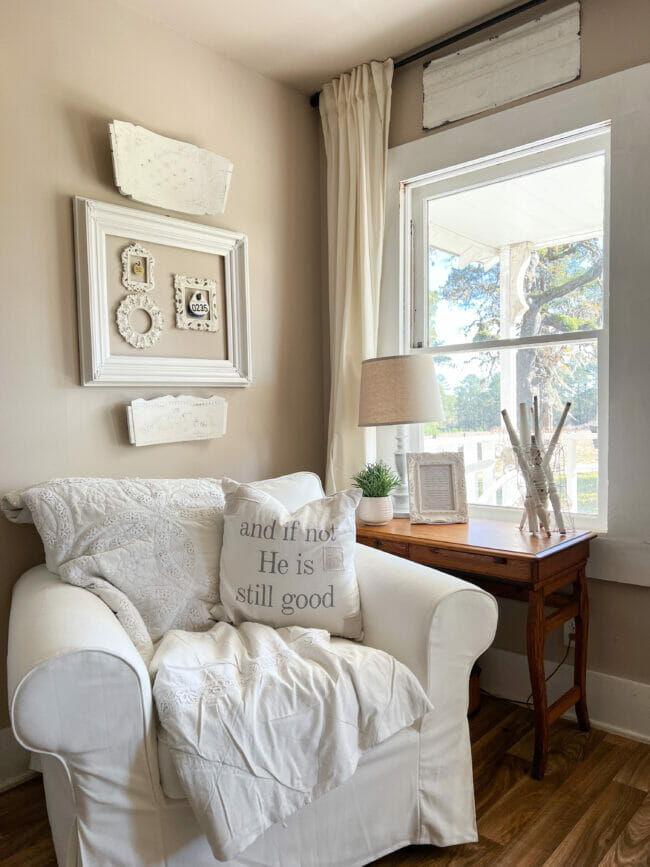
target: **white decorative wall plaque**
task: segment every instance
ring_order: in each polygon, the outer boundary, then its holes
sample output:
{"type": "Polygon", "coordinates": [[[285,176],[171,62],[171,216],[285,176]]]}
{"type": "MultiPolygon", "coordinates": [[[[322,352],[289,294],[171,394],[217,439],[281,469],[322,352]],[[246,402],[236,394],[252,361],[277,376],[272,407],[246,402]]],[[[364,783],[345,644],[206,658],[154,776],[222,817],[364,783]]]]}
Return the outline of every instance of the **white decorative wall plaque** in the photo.
{"type": "Polygon", "coordinates": [[[423,129],[432,129],[448,123],[576,79],[580,74],[580,3],[574,2],[500,35],[425,64],[423,76],[423,129]]]}
{"type": "Polygon", "coordinates": [[[176,315],[176,328],[183,329],[216,332],[219,328],[219,320],[217,306],[217,285],[214,280],[203,278],[196,278],[175,274],[174,279],[176,315]]]}
{"type": "Polygon", "coordinates": [[[153,272],[155,261],[154,256],[138,243],[133,243],[124,249],[121,254],[122,270],[122,284],[128,292],[148,292],[154,289],[154,277],[153,272]]]}
{"type": "Polygon", "coordinates": [[[226,433],[227,401],[223,398],[215,395],[208,398],[202,398],[186,395],[176,397],[169,395],[151,400],[136,399],[126,408],[130,442],[136,446],[215,438],[221,437],[226,433]]]}
{"type": "Polygon", "coordinates": [[[129,292],[120,303],[116,312],[116,322],[119,333],[126,342],[135,348],[144,349],[152,347],[160,338],[164,324],[164,318],[158,306],[145,294],[129,292]],[[130,320],[131,314],[136,310],[143,310],[149,318],[150,324],[146,331],[140,332],[133,329],[130,320]]]}
{"type": "Polygon", "coordinates": [[[109,123],[109,129],[116,186],[123,195],[136,201],[181,212],[195,214],[222,214],[225,209],[233,164],[229,159],[188,143],[165,137],[130,123],[116,120],[109,123]]]}

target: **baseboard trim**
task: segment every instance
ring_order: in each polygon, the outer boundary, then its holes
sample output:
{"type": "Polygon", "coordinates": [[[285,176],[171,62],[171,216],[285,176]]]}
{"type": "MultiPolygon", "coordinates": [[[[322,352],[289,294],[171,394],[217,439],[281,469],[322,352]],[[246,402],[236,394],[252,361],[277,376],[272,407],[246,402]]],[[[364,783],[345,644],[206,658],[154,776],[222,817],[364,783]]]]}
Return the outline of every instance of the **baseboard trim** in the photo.
{"type": "MultiPolygon", "coordinates": [[[[650,685],[591,670],[587,671],[587,699],[590,718],[594,727],[650,744],[650,685]]],[[[530,682],[526,655],[491,647],[481,658],[481,687],[492,694],[511,700],[525,701],[530,692],[530,682]]],[[[548,685],[549,703],[572,686],[573,680],[573,666],[565,664],[561,666],[548,685]]],[[[545,670],[547,676],[554,670],[556,663],[545,661],[545,670]]],[[[575,720],[575,712],[571,709],[563,717],[575,720]]]]}
{"type": "Polygon", "coordinates": [[[0,792],[10,789],[35,776],[34,771],[30,769],[30,753],[20,746],[16,740],[10,727],[0,729],[0,792]]]}

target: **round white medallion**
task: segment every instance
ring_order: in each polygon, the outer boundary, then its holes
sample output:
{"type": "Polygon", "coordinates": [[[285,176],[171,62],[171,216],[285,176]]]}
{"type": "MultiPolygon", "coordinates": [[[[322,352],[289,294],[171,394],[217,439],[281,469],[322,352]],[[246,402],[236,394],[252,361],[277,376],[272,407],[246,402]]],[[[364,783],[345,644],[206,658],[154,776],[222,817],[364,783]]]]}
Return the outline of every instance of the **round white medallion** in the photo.
{"type": "Polygon", "coordinates": [[[164,324],[164,319],[162,313],[156,304],[144,293],[129,293],[121,302],[117,309],[116,316],[116,322],[119,333],[127,343],[136,348],[143,349],[151,347],[159,340],[164,324]],[[143,333],[135,331],[131,325],[130,319],[132,312],[142,309],[148,316],[150,320],[150,327],[143,333]]]}

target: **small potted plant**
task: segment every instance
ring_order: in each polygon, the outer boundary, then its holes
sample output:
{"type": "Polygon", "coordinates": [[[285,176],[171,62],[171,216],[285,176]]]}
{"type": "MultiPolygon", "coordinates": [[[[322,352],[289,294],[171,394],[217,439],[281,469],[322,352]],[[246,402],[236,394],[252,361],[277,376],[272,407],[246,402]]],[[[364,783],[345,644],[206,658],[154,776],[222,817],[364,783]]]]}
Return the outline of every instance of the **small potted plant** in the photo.
{"type": "Polygon", "coordinates": [[[390,495],[391,491],[401,484],[401,479],[383,460],[372,463],[368,463],[363,470],[353,477],[354,485],[361,489],[363,495],[358,507],[358,516],[366,524],[375,526],[386,525],[393,518],[393,507],[390,495]]]}

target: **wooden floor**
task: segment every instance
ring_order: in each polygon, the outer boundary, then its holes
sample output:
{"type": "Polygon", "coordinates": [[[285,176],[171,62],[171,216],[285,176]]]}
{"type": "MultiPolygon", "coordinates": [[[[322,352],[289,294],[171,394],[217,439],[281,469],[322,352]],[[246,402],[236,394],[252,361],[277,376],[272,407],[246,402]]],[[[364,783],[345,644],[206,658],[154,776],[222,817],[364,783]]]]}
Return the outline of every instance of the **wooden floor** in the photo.
{"type": "MultiPolygon", "coordinates": [[[[374,862],[377,867],[423,867],[427,865],[494,865],[500,867],[612,867],[626,865],[649,867],[650,858],[650,747],[601,731],[579,732],[575,724],[560,720],[551,727],[551,748],[545,780],[536,782],[529,775],[532,746],[532,712],[506,702],[484,697],[480,713],[470,722],[473,748],[479,839],[479,843],[442,849],[415,845],[374,862]]],[[[40,777],[0,796],[0,864],[4,867],[56,867],[46,814],[40,777]]]]}

